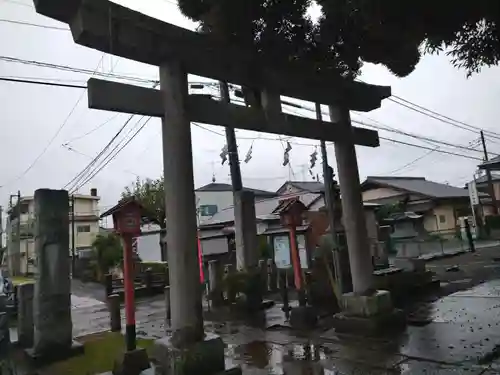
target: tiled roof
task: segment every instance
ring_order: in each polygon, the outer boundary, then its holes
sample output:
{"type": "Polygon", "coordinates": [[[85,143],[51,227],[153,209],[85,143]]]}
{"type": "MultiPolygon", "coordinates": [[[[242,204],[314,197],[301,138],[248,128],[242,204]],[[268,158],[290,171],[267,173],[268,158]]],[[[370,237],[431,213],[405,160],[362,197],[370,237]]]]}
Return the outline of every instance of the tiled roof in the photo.
{"type": "MultiPolygon", "coordinates": [[[[283,198],[298,196],[303,204],[307,207],[322,197],[322,194],[312,193],[303,193],[301,194],[294,194],[281,196],[273,198],[263,199],[255,201],[256,218],[264,218],[269,219],[273,217],[279,218],[279,215],[272,215],[273,210],[277,207],[283,198]]],[[[234,221],[234,209],[232,205],[218,212],[209,219],[203,222],[202,225],[207,225],[219,223],[232,222],[234,221]]]]}
{"type": "MultiPolygon", "coordinates": [[[[195,190],[195,191],[200,192],[217,192],[232,191],[232,186],[231,184],[219,183],[210,183],[195,190]]],[[[253,193],[257,196],[266,196],[271,197],[276,195],[277,194],[273,192],[256,189],[246,187],[242,188],[246,191],[254,192],[253,193]]]]}
{"type": "Polygon", "coordinates": [[[315,193],[320,192],[324,192],[325,188],[323,183],[315,181],[287,181],[277,190],[279,191],[286,185],[288,184],[293,186],[303,191],[307,192],[311,192],[315,193]]]}
{"type": "Polygon", "coordinates": [[[465,189],[449,185],[426,180],[424,177],[396,177],[374,176],[369,176],[362,185],[363,191],[367,190],[368,186],[373,185],[384,186],[408,192],[420,194],[432,198],[464,198],[469,196],[467,188],[465,189]]]}

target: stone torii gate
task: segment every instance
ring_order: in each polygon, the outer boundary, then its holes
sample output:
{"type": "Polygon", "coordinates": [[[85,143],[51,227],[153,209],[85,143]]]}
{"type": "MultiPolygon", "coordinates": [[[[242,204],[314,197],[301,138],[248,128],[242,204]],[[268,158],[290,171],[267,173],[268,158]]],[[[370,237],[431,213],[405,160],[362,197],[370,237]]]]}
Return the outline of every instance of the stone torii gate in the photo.
{"type": "Polygon", "coordinates": [[[318,73],[309,67],[292,63],[279,66],[261,59],[254,52],[214,40],[208,35],[199,34],[158,20],[105,0],[34,0],[36,12],[68,24],[76,43],[108,53],[160,67],[160,90],[152,89],[94,79],[88,80],[89,106],[93,108],[160,117],[162,121],[163,153],[167,218],[176,218],[167,222],[168,261],[170,272],[173,340],[180,346],[189,338],[197,342],[203,341],[203,325],[201,315],[201,290],[199,282],[196,237],[197,233],[193,175],[190,122],[194,121],[230,127],[334,142],[336,155],[353,285],[355,294],[365,294],[372,286],[372,267],[364,216],[355,149],[355,144],[373,147],[380,146],[377,132],[351,126],[349,110],[369,111],[380,107],[382,100],[390,96],[390,88],[345,80],[331,73],[318,73]],[[203,96],[189,95],[187,77],[188,73],[245,86],[261,91],[263,108],[248,108],[228,103],[219,102],[203,96]],[[331,123],[285,114],[281,110],[280,95],[330,105],[331,123]]]}

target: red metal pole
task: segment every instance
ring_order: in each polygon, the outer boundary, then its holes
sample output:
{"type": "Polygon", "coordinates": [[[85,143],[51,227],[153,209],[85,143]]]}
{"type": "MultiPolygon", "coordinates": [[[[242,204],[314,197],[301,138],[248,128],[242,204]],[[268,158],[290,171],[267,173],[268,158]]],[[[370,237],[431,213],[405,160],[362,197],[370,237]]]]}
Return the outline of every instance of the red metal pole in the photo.
{"type": "Polygon", "coordinates": [[[295,285],[297,290],[302,290],[302,276],[300,260],[296,238],[296,230],[295,226],[289,226],[290,234],[290,241],[292,260],[292,264],[294,272],[294,277],[295,285]]]}
{"type": "Polygon", "coordinates": [[[135,311],[134,290],[135,292],[133,271],[132,246],[132,235],[128,234],[124,234],[123,236],[124,250],[124,279],[125,301],[126,329],[126,347],[127,351],[132,351],[136,349],[136,332],[135,311]]]}
{"type": "Polygon", "coordinates": [[[200,283],[204,284],[205,279],[204,277],[202,252],[201,243],[199,233],[198,234],[198,239],[197,237],[198,247],[198,254],[200,278],[200,283]]]}

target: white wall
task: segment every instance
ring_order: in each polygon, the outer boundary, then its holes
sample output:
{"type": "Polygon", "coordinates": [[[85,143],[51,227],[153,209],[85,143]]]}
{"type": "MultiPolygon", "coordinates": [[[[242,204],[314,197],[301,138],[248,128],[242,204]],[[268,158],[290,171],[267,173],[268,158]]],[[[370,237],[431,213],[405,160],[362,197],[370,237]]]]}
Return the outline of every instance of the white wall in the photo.
{"type": "Polygon", "coordinates": [[[362,195],[363,201],[369,201],[384,198],[397,196],[402,194],[401,192],[394,189],[388,188],[375,188],[377,189],[372,189],[365,191],[362,192],[362,195]]]}
{"type": "MultiPolygon", "coordinates": [[[[219,212],[223,209],[228,207],[233,206],[233,193],[230,191],[220,191],[216,192],[210,191],[196,191],[195,194],[196,198],[197,208],[204,205],[216,205],[219,212]]],[[[205,216],[207,217],[201,216],[202,220],[207,218],[211,216],[205,216]]]]}

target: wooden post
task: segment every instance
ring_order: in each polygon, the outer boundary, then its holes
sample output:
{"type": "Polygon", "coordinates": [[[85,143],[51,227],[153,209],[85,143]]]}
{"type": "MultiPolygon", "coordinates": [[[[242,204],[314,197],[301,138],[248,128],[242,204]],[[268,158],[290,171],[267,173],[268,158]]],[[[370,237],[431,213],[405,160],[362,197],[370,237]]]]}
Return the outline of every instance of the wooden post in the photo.
{"type": "Polygon", "coordinates": [[[294,273],[294,279],[295,287],[298,293],[299,301],[300,306],[305,306],[305,299],[303,287],[302,273],[299,254],[296,237],[296,229],[294,225],[289,227],[290,233],[289,235],[290,241],[292,260],[293,269],[294,273]]]}
{"type": "Polygon", "coordinates": [[[105,277],[105,289],[106,297],[111,296],[109,295],[113,294],[113,278],[111,274],[106,274],[105,277]]]}
{"type": "Polygon", "coordinates": [[[120,296],[117,294],[112,294],[108,296],[107,304],[108,302],[108,308],[110,316],[110,328],[111,332],[121,332],[121,311],[120,296]]]}

